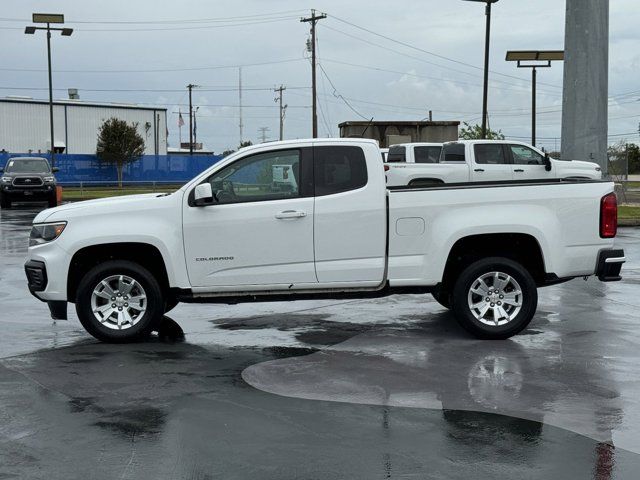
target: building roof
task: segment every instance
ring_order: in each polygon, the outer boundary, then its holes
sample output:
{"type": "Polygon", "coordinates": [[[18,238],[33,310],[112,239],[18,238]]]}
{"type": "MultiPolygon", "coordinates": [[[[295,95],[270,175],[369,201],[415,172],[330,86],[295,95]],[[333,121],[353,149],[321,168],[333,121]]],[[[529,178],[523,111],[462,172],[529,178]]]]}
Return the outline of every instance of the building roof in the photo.
{"type": "MultiPolygon", "coordinates": [[[[167,108],[163,107],[141,106],[142,105],[123,103],[95,102],[88,102],[80,100],[70,99],[53,99],[53,105],[67,105],[71,106],[88,107],[119,108],[154,111],[167,111],[167,108]]],[[[48,105],[48,100],[34,99],[30,97],[17,97],[8,97],[0,98],[0,103],[14,103],[43,104],[48,105]]]]}

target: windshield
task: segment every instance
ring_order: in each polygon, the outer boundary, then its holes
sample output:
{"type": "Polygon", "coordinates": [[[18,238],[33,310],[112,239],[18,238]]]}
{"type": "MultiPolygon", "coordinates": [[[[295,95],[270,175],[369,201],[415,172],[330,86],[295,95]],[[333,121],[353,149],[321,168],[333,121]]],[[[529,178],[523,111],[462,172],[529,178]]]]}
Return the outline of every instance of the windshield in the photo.
{"type": "Polygon", "coordinates": [[[50,173],[50,168],[48,162],[44,159],[34,158],[26,159],[15,158],[9,159],[4,172],[11,173],[50,173]]]}

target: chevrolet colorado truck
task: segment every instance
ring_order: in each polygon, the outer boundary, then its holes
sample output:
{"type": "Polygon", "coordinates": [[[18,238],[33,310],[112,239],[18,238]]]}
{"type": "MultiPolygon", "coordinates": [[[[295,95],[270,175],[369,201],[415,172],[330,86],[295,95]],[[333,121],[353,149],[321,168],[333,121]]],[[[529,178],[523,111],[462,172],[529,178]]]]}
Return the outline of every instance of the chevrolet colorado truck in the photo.
{"type": "Polygon", "coordinates": [[[527,182],[438,185],[426,188],[387,188],[376,141],[356,139],[316,139],[269,143],[244,148],[203,172],[174,193],[137,195],[73,203],[43,211],[34,218],[25,267],[30,292],[49,305],[53,318],[66,319],[68,302],[74,303],[80,322],[90,334],[106,342],[136,341],[156,328],[164,313],[180,302],[228,303],[319,298],[367,298],[405,292],[430,293],[467,329],[480,338],[505,339],[527,327],[537,308],[537,288],[577,277],[596,275],[603,281],[619,281],[624,252],[613,247],[617,224],[617,205],[612,182],[539,180],[527,182]],[[286,165],[296,180],[283,189],[272,176],[286,165]]]}
{"type": "Polygon", "coordinates": [[[601,169],[596,163],[581,161],[564,161],[551,158],[545,153],[523,142],[496,140],[465,140],[440,144],[404,144],[391,147],[385,167],[388,186],[425,186],[433,184],[470,182],[534,180],[535,179],[602,179],[601,169]],[[426,154],[428,148],[432,148],[432,153],[426,154]],[[439,158],[434,155],[437,150],[439,158]]]}
{"type": "Polygon", "coordinates": [[[56,180],[53,174],[59,170],[54,166],[53,170],[45,158],[37,157],[12,157],[7,160],[5,168],[0,167],[0,208],[11,208],[13,201],[24,202],[47,202],[49,207],[55,207],[57,203],[56,180]]]}

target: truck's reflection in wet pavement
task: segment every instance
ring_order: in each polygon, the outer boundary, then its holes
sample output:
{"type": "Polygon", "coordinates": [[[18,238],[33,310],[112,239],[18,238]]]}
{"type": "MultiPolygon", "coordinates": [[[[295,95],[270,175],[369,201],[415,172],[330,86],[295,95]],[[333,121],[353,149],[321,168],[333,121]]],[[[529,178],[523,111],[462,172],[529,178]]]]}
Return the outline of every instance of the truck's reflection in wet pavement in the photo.
{"type": "MultiPolygon", "coordinates": [[[[505,342],[482,342],[470,338],[456,326],[449,314],[425,296],[406,296],[363,302],[307,302],[235,306],[180,305],[170,315],[148,342],[128,345],[97,344],[82,331],[75,318],[53,325],[46,317],[46,307],[27,296],[21,265],[31,215],[18,210],[2,217],[3,283],[7,285],[0,320],[4,332],[0,345],[0,477],[37,478],[402,478],[636,478],[640,465],[639,402],[635,370],[639,360],[637,303],[638,265],[630,264],[623,283],[613,284],[563,285],[542,290],[540,312],[525,334],[505,342]]],[[[631,258],[638,257],[640,235],[627,229],[620,238],[631,258]]]]}

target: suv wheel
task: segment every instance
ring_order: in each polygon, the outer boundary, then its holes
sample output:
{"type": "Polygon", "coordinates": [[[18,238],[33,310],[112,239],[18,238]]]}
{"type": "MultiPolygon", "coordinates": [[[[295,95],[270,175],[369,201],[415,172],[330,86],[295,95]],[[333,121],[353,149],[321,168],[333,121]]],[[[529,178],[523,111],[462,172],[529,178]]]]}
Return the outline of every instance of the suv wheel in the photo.
{"type": "Polygon", "coordinates": [[[534,280],[526,269],[516,262],[506,258],[492,257],[475,262],[467,267],[457,279],[452,294],[452,307],[457,320],[464,328],[477,337],[487,339],[505,339],[518,333],[528,326],[534,315],[537,307],[537,288],[534,280]]]}
{"type": "Polygon", "coordinates": [[[48,207],[51,208],[58,206],[57,198],[57,194],[54,189],[54,191],[53,195],[50,196],[48,200],[48,207]]]}
{"type": "Polygon", "coordinates": [[[0,207],[6,209],[12,208],[11,207],[11,202],[8,197],[4,194],[0,193],[0,207]]]}
{"type": "Polygon", "coordinates": [[[146,337],[159,323],[164,313],[165,301],[159,284],[150,272],[135,262],[115,260],[103,263],[89,270],[79,283],[76,299],[76,310],[81,323],[90,334],[102,341],[116,343],[132,342],[146,337]]]}

